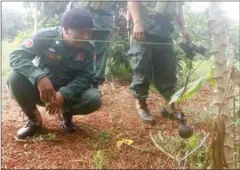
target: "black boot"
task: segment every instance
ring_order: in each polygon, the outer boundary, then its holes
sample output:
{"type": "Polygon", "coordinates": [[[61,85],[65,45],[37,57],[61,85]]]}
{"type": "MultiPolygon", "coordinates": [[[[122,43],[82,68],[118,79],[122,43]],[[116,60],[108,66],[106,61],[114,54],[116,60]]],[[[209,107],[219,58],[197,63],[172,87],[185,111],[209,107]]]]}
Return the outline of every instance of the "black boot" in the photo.
{"type": "Polygon", "coordinates": [[[177,113],[174,105],[175,104],[171,104],[170,106],[166,103],[165,102],[164,107],[161,108],[161,112],[160,112],[162,116],[162,117],[167,118],[171,119],[169,120],[174,120],[181,119],[181,114],[180,116],[178,111],[177,113]]]}
{"type": "Polygon", "coordinates": [[[25,112],[25,113],[28,118],[27,124],[25,126],[18,130],[17,135],[16,134],[17,139],[27,139],[25,138],[30,137],[34,135],[35,133],[40,131],[42,123],[42,121],[40,113],[36,107],[33,111],[29,112],[25,112]]]}
{"type": "Polygon", "coordinates": [[[136,106],[137,112],[140,118],[146,123],[154,123],[154,120],[147,106],[146,101],[147,100],[136,100],[136,106]]]}
{"type": "Polygon", "coordinates": [[[93,84],[93,88],[94,88],[98,89],[99,85],[100,84],[96,81],[94,81],[93,84]]]}
{"type": "Polygon", "coordinates": [[[70,133],[72,133],[76,131],[77,129],[73,122],[72,121],[72,113],[68,112],[64,111],[66,112],[63,111],[60,115],[60,120],[62,120],[62,125],[65,130],[70,133]]]}

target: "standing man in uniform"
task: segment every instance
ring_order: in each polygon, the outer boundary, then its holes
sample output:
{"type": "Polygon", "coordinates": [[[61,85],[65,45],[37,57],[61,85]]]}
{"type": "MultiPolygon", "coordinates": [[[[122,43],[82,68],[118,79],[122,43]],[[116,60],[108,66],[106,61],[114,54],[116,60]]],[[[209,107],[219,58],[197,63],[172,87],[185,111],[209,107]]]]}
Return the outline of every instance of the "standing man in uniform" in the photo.
{"type": "Polygon", "coordinates": [[[96,58],[95,65],[96,73],[93,85],[93,87],[98,88],[99,85],[102,85],[105,79],[105,73],[106,65],[108,57],[108,51],[110,34],[113,26],[113,17],[115,6],[115,1],[72,1],[74,2],[69,2],[69,3],[66,10],[68,10],[72,8],[81,7],[88,9],[93,16],[94,20],[94,26],[95,24],[94,30],[92,36],[92,40],[96,40],[95,43],[96,58]]]}
{"type": "Polygon", "coordinates": [[[132,2],[128,2],[128,9],[133,22],[133,31],[131,45],[128,53],[130,57],[130,61],[133,71],[133,78],[130,87],[131,90],[136,99],[136,104],[137,112],[141,119],[148,123],[152,123],[154,120],[147,106],[146,101],[148,95],[150,82],[153,79],[155,86],[164,99],[165,103],[161,111],[161,112],[164,117],[168,117],[173,114],[174,106],[169,106],[168,102],[175,91],[175,86],[177,81],[176,74],[176,56],[173,47],[173,37],[174,25],[173,21],[177,20],[182,32],[182,34],[187,41],[190,41],[190,37],[183,15],[183,3],[181,2],[160,1],[156,2],[146,2],[134,1],[132,2]],[[158,43],[165,43],[163,44],[156,44],[158,43]],[[153,44],[146,44],[151,43],[153,44]]]}
{"type": "Polygon", "coordinates": [[[45,105],[49,114],[59,114],[62,119],[62,127],[68,132],[74,132],[76,128],[72,121],[72,116],[79,114],[83,115],[91,113],[99,109],[101,105],[101,98],[98,90],[94,88],[91,88],[95,73],[93,68],[94,52],[94,47],[89,40],[91,37],[94,24],[92,16],[86,9],[72,9],[65,13],[62,20],[61,27],[48,28],[40,30],[32,37],[27,40],[17,49],[10,54],[10,65],[13,70],[8,77],[8,85],[11,93],[14,98],[28,118],[28,121],[25,127],[21,128],[17,133],[16,138],[23,139],[33,135],[40,130],[42,123],[41,115],[36,106],[37,105],[45,105]],[[32,61],[37,56],[38,61],[35,66],[32,61]],[[86,41],[78,41],[82,40],[86,41]]]}

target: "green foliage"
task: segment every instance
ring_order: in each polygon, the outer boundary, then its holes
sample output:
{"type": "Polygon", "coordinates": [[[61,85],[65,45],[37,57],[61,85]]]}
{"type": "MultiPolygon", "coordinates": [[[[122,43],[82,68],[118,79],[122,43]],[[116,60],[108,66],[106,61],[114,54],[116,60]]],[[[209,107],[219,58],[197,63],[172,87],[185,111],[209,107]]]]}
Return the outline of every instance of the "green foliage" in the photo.
{"type": "MultiPolygon", "coordinates": [[[[190,7],[188,1],[185,5],[187,10],[184,11],[186,11],[185,16],[190,33],[192,35],[192,39],[195,44],[204,46],[204,47],[208,48],[208,51],[212,50],[211,49],[211,40],[210,36],[208,32],[208,26],[207,22],[208,14],[208,10],[196,12],[193,12],[190,7]]],[[[189,60],[186,59],[184,51],[177,45],[177,41],[178,42],[180,37],[179,35],[180,31],[179,27],[176,27],[174,34],[175,46],[175,51],[178,61],[177,65],[178,77],[178,82],[177,87],[178,89],[184,86],[186,81],[187,76],[189,71],[189,60]]],[[[208,71],[209,66],[208,66],[210,62],[208,61],[202,63],[200,67],[196,70],[194,74],[191,74],[189,81],[190,82],[194,81],[198,79],[208,71]]],[[[198,54],[193,58],[193,70],[196,68],[201,60],[205,60],[210,58],[211,56],[207,53],[206,55],[202,56],[198,54]]]]}
{"type": "Polygon", "coordinates": [[[96,138],[92,139],[90,139],[89,143],[91,147],[93,147],[95,149],[101,149],[106,147],[112,136],[109,132],[106,132],[102,131],[96,138]]]}
{"type": "Polygon", "coordinates": [[[103,132],[105,131],[101,132],[99,136],[99,140],[103,140],[107,142],[110,140],[111,136],[111,134],[107,132],[103,132]]]}
{"type": "Polygon", "coordinates": [[[94,167],[97,169],[102,169],[106,168],[107,164],[107,157],[103,151],[99,150],[95,152],[93,156],[94,167]]]}
{"type": "Polygon", "coordinates": [[[8,74],[9,70],[9,55],[14,49],[18,48],[23,41],[29,37],[31,37],[33,33],[32,31],[25,31],[27,32],[23,32],[19,33],[17,37],[15,37],[15,38],[11,43],[6,41],[3,41],[2,46],[2,76],[6,76],[8,74]]]}
{"type": "Polygon", "coordinates": [[[39,134],[41,135],[38,134],[33,137],[32,140],[37,141],[57,141],[58,140],[56,134],[52,133],[47,133],[49,134],[39,134]]]}
{"type": "Polygon", "coordinates": [[[4,39],[13,40],[16,35],[20,32],[25,30],[26,28],[27,30],[27,26],[24,21],[25,21],[25,14],[19,11],[16,11],[4,5],[4,3],[3,2],[2,15],[2,38],[4,39]]]}
{"type": "Polygon", "coordinates": [[[14,136],[15,140],[19,142],[26,142],[30,141],[37,142],[47,141],[51,141],[56,142],[54,141],[59,141],[59,140],[56,135],[57,134],[51,133],[37,133],[32,137],[26,137],[28,138],[21,140],[23,139],[18,139],[18,138],[14,136]]]}
{"type": "MultiPolygon", "coordinates": [[[[240,127],[240,96],[236,96],[238,97],[235,97],[235,109],[236,115],[235,116],[236,120],[235,124],[239,129],[240,127]]],[[[233,112],[233,107],[232,110],[233,112]]]]}
{"type": "MultiPolygon", "coordinates": [[[[189,5],[189,3],[186,3],[184,8],[188,10],[185,10],[186,16],[186,20],[189,28],[190,34],[191,32],[193,42],[197,44],[197,45],[201,45],[205,47],[210,51],[211,47],[211,38],[208,29],[208,22],[207,24],[208,18],[208,9],[207,9],[203,11],[195,12],[192,11],[189,5]]],[[[208,58],[211,56],[209,55],[201,56],[199,55],[195,58],[200,59],[204,58],[208,58]]]]}
{"type": "Polygon", "coordinates": [[[201,77],[201,78],[193,82],[189,83],[185,92],[184,94],[184,87],[182,88],[173,95],[171,99],[170,103],[177,102],[175,103],[180,103],[184,100],[187,99],[192,98],[195,93],[196,95],[196,93],[203,85],[206,79],[205,77],[201,77]]]}
{"type": "Polygon", "coordinates": [[[149,91],[152,93],[157,93],[158,91],[154,85],[153,82],[150,84],[149,91]]]}
{"type": "MultiPolygon", "coordinates": [[[[231,23],[230,25],[229,23],[228,29],[229,39],[230,37],[231,41],[233,44],[235,48],[235,54],[236,58],[235,59],[235,63],[238,62],[238,64],[240,59],[239,46],[239,23],[231,23]]],[[[238,66],[237,68],[239,68],[238,66]]]]}
{"type": "Polygon", "coordinates": [[[68,3],[67,1],[58,2],[56,6],[56,2],[53,2],[43,1],[41,2],[24,2],[24,6],[28,11],[28,19],[29,23],[33,24],[33,14],[35,9],[35,5],[37,5],[38,19],[38,28],[50,27],[58,25],[61,22],[59,22],[65,10],[68,3]]]}
{"type": "Polygon", "coordinates": [[[12,50],[12,48],[11,43],[7,42],[8,41],[3,41],[2,44],[2,76],[6,76],[8,72],[9,68],[9,64],[8,59],[9,54],[12,50]]]}
{"type": "Polygon", "coordinates": [[[119,36],[123,37],[121,38],[126,38],[127,36],[127,30],[126,26],[127,24],[125,16],[126,15],[127,7],[127,1],[116,1],[116,8],[114,12],[115,20],[115,26],[119,28],[119,36]]]}
{"type": "MultiPolygon", "coordinates": [[[[178,136],[170,136],[168,137],[164,136],[162,132],[160,131],[158,131],[158,133],[155,137],[158,144],[164,148],[164,150],[168,152],[174,156],[174,155],[178,155],[178,156],[180,159],[184,157],[188,151],[188,153],[190,152],[200,145],[203,136],[199,133],[192,134],[194,135],[188,139],[184,139],[178,136]]],[[[187,158],[189,166],[189,167],[194,168],[202,168],[203,163],[204,161],[204,157],[206,153],[207,149],[205,146],[201,146],[198,150],[194,152],[187,158]]]]}
{"type": "Polygon", "coordinates": [[[240,120],[239,118],[236,122],[236,126],[240,127],[240,120]]]}
{"type": "MultiPolygon", "coordinates": [[[[109,50],[108,69],[108,76],[111,78],[118,78],[118,79],[130,81],[132,76],[131,67],[129,63],[129,61],[126,55],[126,53],[129,47],[129,44],[126,43],[112,42],[110,44],[109,50]]],[[[119,36],[115,36],[111,39],[114,41],[124,41],[124,39],[119,36]]]]}
{"type": "MultiPolygon", "coordinates": [[[[204,63],[205,62],[195,62],[192,70],[194,71],[197,69],[198,69],[197,77],[202,76],[190,83],[188,81],[187,89],[186,87],[185,93],[184,90],[184,89],[186,85],[186,81],[182,82],[182,88],[180,89],[173,95],[172,96],[170,103],[175,102],[180,103],[184,101],[185,99],[189,99],[193,97],[200,89],[203,85],[203,84],[207,82],[209,84],[214,87],[215,86],[215,82],[213,78],[214,73],[213,64],[210,59],[204,63]],[[206,71],[207,70],[208,70],[208,74],[206,74],[206,71]],[[203,65],[201,68],[200,66],[203,64],[203,65]],[[204,75],[205,73],[205,77],[201,75],[204,75]],[[183,95],[183,91],[184,93],[183,95]]],[[[183,68],[188,68],[187,66],[183,64],[184,65],[183,68]]],[[[186,72],[189,70],[185,71],[185,69],[182,69],[186,72]]],[[[191,74],[190,76],[192,77],[193,75],[191,74]]]]}

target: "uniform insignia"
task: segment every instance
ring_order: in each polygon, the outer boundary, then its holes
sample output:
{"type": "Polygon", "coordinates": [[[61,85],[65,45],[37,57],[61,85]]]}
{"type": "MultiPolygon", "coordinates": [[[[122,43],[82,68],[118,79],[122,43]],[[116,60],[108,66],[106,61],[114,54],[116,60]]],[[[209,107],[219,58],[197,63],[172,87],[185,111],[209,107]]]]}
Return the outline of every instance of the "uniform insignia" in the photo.
{"type": "Polygon", "coordinates": [[[61,60],[62,57],[56,53],[51,53],[53,52],[49,53],[48,52],[48,57],[52,59],[59,60],[61,60]]]}
{"type": "Polygon", "coordinates": [[[31,48],[33,45],[33,40],[31,39],[29,39],[24,42],[24,46],[27,48],[31,48]]]}
{"type": "Polygon", "coordinates": [[[50,47],[50,48],[47,49],[51,52],[56,52],[56,50],[55,49],[50,47]]]}
{"type": "Polygon", "coordinates": [[[80,53],[76,55],[75,60],[78,61],[84,61],[85,57],[85,54],[84,53],[80,53]]]}

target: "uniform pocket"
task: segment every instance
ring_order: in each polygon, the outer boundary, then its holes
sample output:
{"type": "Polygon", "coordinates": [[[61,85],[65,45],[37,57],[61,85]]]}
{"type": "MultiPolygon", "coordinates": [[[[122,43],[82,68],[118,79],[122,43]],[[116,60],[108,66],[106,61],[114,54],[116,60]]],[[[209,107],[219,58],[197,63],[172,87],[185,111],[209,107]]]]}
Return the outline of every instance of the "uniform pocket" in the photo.
{"type": "Polygon", "coordinates": [[[146,47],[145,48],[145,44],[137,42],[135,39],[134,41],[131,35],[130,46],[130,47],[127,54],[128,56],[137,55],[141,55],[142,53],[142,56],[144,52],[146,47]]]}
{"type": "Polygon", "coordinates": [[[48,66],[49,67],[55,67],[60,66],[61,60],[62,60],[62,56],[60,54],[48,52],[48,53],[45,54],[43,58],[42,56],[44,64],[48,66]]]}

